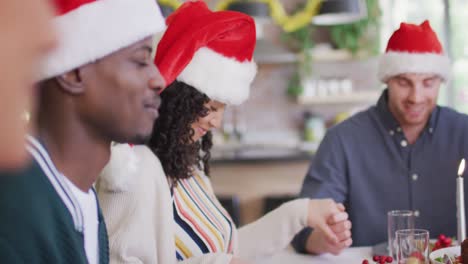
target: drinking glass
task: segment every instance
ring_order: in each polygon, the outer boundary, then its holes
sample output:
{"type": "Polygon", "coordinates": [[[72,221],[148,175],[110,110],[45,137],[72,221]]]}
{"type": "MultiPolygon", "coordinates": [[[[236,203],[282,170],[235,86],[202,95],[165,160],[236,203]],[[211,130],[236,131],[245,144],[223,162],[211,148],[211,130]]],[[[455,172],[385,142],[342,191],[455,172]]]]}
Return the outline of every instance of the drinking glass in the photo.
{"type": "Polygon", "coordinates": [[[408,229],[413,229],[415,220],[414,212],[409,210],[394,210],[387,213],[388,248],[389,255],[396,259],[396,254],[397,242],[395,238],[395,233],[397,230],[408,229]]]}
{"type": "Polygon", "coordinates": [[[397,264],[430,264],[429,255],[429,231],[421,229],[405,229],[396,231],[396,239],[398,244],[397,253],[397,264]]]}

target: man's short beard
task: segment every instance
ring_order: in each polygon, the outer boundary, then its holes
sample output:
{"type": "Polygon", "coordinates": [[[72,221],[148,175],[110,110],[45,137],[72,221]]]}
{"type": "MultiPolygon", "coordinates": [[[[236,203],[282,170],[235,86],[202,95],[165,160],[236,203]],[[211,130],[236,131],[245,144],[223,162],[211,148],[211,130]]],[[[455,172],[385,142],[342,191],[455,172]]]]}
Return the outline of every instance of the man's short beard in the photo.
{"type": "Polygon", "coordinates": [[[131,138],[130,139],[127,143],[138,145],[142,145],[147,144],[151,137],[151,134],[146,135],[138,134],[131,138]]]}

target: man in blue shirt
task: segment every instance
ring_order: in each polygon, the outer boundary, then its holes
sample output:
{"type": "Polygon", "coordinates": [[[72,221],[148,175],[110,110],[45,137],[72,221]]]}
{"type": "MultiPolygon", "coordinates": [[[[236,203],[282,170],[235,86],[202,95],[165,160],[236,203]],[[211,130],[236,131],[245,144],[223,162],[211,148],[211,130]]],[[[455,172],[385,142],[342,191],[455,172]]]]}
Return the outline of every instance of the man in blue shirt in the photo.
{"type": "Polygon", "coordinates": [[[399,29],[390,38],[386,52],[381,59],[379,67],[379,77],[387,86],[376,105],[354,116],[330,129],[322,142],[305,178],[301,192],[301,197],[318,198],[331,198],[346,205],[352,224],[348,222],[334,223],[334,230],[340,234],[341,242],[333,243],[323,238],[323,234],[309,229],[304,230],[296,236],[292,243],[296,250],[315,254],[328,253],[338,254],[352,243],[356,246],[370,246],[387,240],[387,212],[391,210],[407,209],[413,210],[416,217],[416,227],[430,230],[432,237],[442,233],[451,236],[456,235],[456,207],[455,196],[457,171],[460,160],[466,156],[468,148],[468,116],[456,112],[446,107],[437,106],[436,103],[441,83],[447,79],[450,68],[450,61],[443,53],[442,46],[427,21],[419,25],[402,23],[399,29]]]}

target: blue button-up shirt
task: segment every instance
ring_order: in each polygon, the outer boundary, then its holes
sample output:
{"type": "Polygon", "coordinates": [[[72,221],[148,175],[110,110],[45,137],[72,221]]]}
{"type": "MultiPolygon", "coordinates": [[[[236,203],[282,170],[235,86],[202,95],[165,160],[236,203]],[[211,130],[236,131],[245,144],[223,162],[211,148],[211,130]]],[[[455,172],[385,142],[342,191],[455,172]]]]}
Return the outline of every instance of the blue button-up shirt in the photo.
{"type": "MultiPolygon", "coordinates": [[[[445,107],[437,106],[433,111],[424,130],[415,143],[410,145],[398,123],[389,111],[387,105],[387,91],[385,90],[379,100],[377,105],[357,114],[329,130],[320,146],[305,178],[301,192],[301,197],[318,198],[332,198],[336,201],[344,203],[353,223],[352,234],[353,246],[367,246],[387,241],[387,212],[391,210],[409,209],[415,211],[417,228],[429,229],[432,238],[442,233],[452,236],[456,235],[456,178],[460,159],[468,157],[468,116],[445,107]]],[[[294,239],[293,244],[298,251],[304,251],[305,241],[311,230],[304,230],[294,239]]]]}

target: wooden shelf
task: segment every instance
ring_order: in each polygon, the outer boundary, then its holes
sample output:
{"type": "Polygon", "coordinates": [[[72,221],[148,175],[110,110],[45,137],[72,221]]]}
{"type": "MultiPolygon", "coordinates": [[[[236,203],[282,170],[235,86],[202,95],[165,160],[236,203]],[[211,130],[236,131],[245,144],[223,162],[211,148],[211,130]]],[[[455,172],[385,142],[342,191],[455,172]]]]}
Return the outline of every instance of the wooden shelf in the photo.
{"type": "Polygon", "coordinates": [[[306,97],[300,96],[296,99],[299,104],[346,104],[373,103],[376,103],[381,93],[380,91],[363,91],[361,92],[355,92],[348,94],[341,95],[327,96],[306,97]]]}

